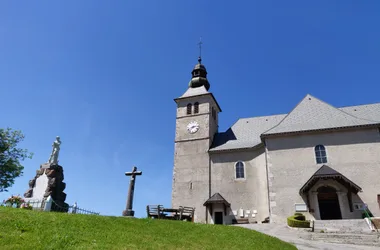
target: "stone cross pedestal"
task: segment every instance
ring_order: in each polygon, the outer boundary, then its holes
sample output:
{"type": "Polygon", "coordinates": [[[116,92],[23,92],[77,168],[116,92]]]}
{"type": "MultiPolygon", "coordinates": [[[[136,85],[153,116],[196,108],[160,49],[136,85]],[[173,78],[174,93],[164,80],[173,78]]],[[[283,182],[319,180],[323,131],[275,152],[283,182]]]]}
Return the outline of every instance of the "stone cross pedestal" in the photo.
{"type": "Polygon", "coordinates": [[[131,176],[130,181],[127,201],[126,210],[123,211],[122,215],[124,216],[128,216],[133,217],[134,215],[134,211],[132,210],[133,204],[134,189],[135,183],[135,177],[138,175],[142,175],[142,173],[141,171],[137,171],[137,167],[133,167],[132,172],[126,172],[125,175],[127,176],[131,176]]]}

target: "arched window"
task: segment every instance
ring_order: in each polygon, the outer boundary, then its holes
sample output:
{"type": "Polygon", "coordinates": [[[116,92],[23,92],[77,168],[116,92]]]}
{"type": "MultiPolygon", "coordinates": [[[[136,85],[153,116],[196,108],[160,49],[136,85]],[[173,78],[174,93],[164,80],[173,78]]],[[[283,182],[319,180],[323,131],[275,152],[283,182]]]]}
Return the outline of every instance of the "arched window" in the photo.
{"type": "Polygon", "coordinates": [[[245,178],[244,165],[244,163],[240,161],[235,164],[235,178],[237,179],[241,179],[245,178]]]}
{"type": "Polygon", "coordinates": [[[325,147],[322,145],[317,145],[315,148],[315,155],[317,164],[327,163],[327,157],[325,147]]]}
{"type": "Polygon", "coordinates": [[[187,114],[191,114],[192,112],[192,104],[190,103],[188,104],[187,105],[187,114]]]}
{"type": "Polygon", "coordinates": [[[196,102],[194,104],[194,112],[195,114],[199,113],[199,104],[200,103],[196,102]]]}

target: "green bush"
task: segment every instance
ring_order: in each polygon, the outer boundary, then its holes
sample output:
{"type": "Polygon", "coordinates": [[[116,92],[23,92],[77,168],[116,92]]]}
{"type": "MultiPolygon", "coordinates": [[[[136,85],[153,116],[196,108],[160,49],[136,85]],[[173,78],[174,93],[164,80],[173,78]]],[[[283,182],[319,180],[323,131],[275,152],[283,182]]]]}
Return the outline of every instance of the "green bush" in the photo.
{"type": "Polygon", "coordinates": [[[296,214],[287,218],[287,223],[290,227],[305,228],[310,228],[310,221],[306,220],[304,215],[299,213],[296,213],[296,214]]]}
{"type": "Polygon", "coordinates": [[[305,221],[306,220],[305,216],[301,214],[302,215],[296,215],[296,214],[292,217],[294,217],[294,219],[301,221],[305,221]]]}

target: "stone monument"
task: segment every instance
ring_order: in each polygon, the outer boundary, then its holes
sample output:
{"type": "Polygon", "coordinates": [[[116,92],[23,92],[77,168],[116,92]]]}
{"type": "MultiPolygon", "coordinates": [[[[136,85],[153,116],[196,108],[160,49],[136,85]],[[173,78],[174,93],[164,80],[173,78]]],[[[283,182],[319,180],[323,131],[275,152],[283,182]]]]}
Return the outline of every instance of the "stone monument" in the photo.
{"type": "Polygon", "coordinates": [[[29,181],[29,189],[25,192],[24,197],[28,200],[34,200],[45,201],[50,195],[53,200],[55,204],[53,204],[51,210],[54,211],[67,211],[68,207],[68,203],[65,203],[66,198],[66,194],[63,192],[66,186],[67,185],[63,182],[64,178],[63,169],[58,163],[58,158],[60,149],[61,141],[58,135],[52,145],[52,151],[50,156],[47,162],[40,165],[40,168],[36,171],[36,175],[33,179],[29,181]]]}
{"type": "Polygon", "coordinates": [[[130,181],[127,201],[126,210],[123,211],[122,215],[125,216],[132,217],[134,216],[133,205],[134,188],[135,184],[135,179],[137,175],[142,175],[142,173],[141,171],[137,171],[137,167],[133,167],[132,172],[126,172],[125,175],[127,176],[131,176],[130,181]]]}
{"type": "Polygon", "coordinates": [[[57,136],[55,141],[53,142],[52,147],[52,152],[49,159],[47,163],[54,164],[58,165],[58,159],[60,148],[61,143],[60,138],[61,137],[57,136]]]}

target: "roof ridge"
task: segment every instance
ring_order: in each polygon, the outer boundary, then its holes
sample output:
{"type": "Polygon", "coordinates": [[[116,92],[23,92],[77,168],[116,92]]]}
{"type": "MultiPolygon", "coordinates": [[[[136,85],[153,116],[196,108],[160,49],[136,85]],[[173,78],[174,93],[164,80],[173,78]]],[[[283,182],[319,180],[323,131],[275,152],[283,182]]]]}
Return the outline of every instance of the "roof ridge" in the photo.
{"type": "Polygon", "coordinates": [[[373,103],[361,104],[355,105],[343,106],[339,107],[339,109],[343,108],[356,107],[364,106],[373,105],[380,105],[380,102],[377,102],[373,103]]]}
{"type": "Polygon", "coordinates": [[[358,117],[348,113],[347,112],[336,107],[316,97],[311,95],[312,94],[307,94],[289,113],[275,126],[268,130],[262,133],[262,135],[267,133],[279,126],[286,120],[289,116],[300,104],[304,102],[306,98],[313,98],[319,102],[320,102],[330,107],[339,112],[343,113],[343,114],[358,120],[361,121],[376,123],[378,123],[378,121],[371,120],[358,117]]]}
{"type": "Polygon", "coordinates": [[[312,97],[327,105],[328,105],[333,108],[348,115],[360,120],[368,121],[373,122],[377,122],[379,121],[375,121],[371,120],[358,117],[346,112],[346,111],[341,110],[338,108],[318,98],[311,95],[310,96],[312,97]]]}
{"type": "Polygon", "coordinates": [[[280,125],[296,108],[300,105],[307,96],[312,96],[308,94],[306,94],[306,95],[302,100],[298,102],[296,106],[288,113],[286,115],[278,124],[267,130],[262,133],[263,134],[264,134],[280,125]]]}
{"type": "Polygon", "coordinates": [[[286,116],[292,112],[302,101],[303,99],[309,95],[309,96],[314,98],[336,109],[356,118],[370,121],[374,121],[372,120],[371,120],[355,116],[352,114],[345,112],[347,111],[341,110],[343,108],[356,107],[372,105],[376,105],[376,104],[380,105],[380,102],[366,104],[352,105],[346,106],[336,107],[314,96],[310,94],[307,94],[301,101],[296,104],[296,107],[295,107],[288,113],[281,113],[277,114],[265,115],[255,116],[238,118],[236,121],[231,127],[235,124],[240,120],[247,119],[261,118],[266,117],[279,116],[284,115],[286,116]]]}
{"type": "Polygon", "coordinates": [[[258,118],[271,117],[276,116],[287,115],[286,113],[282,113],[284,114],[279,114],[267,115],[263,115],[251,117],[246,117],[240,118],[237,120],[248,119],[258,118]]]}

